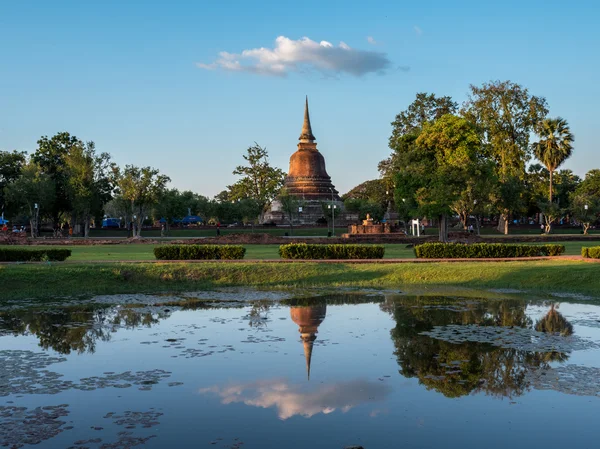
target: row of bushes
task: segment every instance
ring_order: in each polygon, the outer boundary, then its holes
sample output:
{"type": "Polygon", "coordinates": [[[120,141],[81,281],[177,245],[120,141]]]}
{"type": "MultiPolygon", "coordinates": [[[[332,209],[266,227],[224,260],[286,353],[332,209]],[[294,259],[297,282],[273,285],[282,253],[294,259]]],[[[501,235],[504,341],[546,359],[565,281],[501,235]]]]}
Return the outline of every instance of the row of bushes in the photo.
{"type": "Polygon", "coordinates": [[[57,248],[39,249],[8,248],[0,248],[0,262],[19,262],[42,261],[63,261],[72,255],[70,249],[57,248]]]}
{"type": "Polygon", "coordinates": [[[600,259],[600,246],[596,246],[598,247],[582,247],[582,254],[581,252],[582,257],[587,258],[600,259]]]}
{"type": "Polygon", "coordinates": [[[385,249],[382,245],[365,245],[343,244],[316,244],[295,243],[291,244],[280,245],[279,254],[283,259],[379,259],[383,258],[385,249]]]}
{"type": "Polygon", "coordinates": [[[157,259],[162,260],[230,260],[243,259],[246,250],[243,246],[235,245],[187,245],[170,245],[158,246],[154,248],[154,254],[157,259]]]}
{"type": "Polygon", "coordinates": [[[450,258],[504,258],[527,257],[552,256],[557,256],[564,253],[565,249],[564,245],[553,244],[539,245],[533,245],[482,243],[467,244],[451,243],[425,243],[420,245],[415,246],[415,253],[417,258],[441,259],[450,258]]]}

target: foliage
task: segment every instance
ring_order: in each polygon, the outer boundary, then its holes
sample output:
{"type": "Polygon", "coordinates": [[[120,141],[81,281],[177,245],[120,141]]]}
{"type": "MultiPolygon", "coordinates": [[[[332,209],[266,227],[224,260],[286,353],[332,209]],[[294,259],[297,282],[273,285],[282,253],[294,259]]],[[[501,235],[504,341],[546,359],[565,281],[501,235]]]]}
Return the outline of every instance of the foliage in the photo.
{"type": "Polygon", "coordinates": [[[38,141],[38,148],[32,156],[32,160],[39,165],[41,172],[50,177],[54,184],[55,199],[52,204],[50,214],[54,223],[54,227],[58,227],[59,215],[72,211],[72,206],[69,185],[69,174],[66,161],[67,156],[72,152],[74,148],[83,147],[84,143],[75,136],[70,135],[68,132],[60,132],[50,138],[46,136],[41,137],[38,141]]]}
{"type": "Polygon", "coordinates": [[[279,251],[280,256],[285,259],[381,259],[384,255],[384,247],[380,245],[365,245],[343,244],[317,244],[295,243],[280,246],[279,251]]]}
{"type": "Polygon", "coordinates": [[[10,210],[6,208],[7,204],[5,196],[5,191],[6,187],[19,178],[22,170],[26,162],[26,152],[11,151],[13,152],[5,151],[0,151],[0,214],[4,212],[6,217],[17,211],[10,210]]]}
{"type": "Polygon", "coordinates": [[[494,81],[478,87],[471,85],[471,93],[461,112],[479,131],[486,155],[495,161],[497,178],[499,185],[494,195],[496,207],[501,215],[498,228],[501,232],[508,233],[508,221],[512,213],[522,208],[522,184],[525,173],[525,166],[531,157],[531,149],[529,143],[531,133],[537,129],[549,111],[545,98],[531,95],[526,88],[509,81],[494,81]]]}
{"type": "Polygon", "coordinates": [[[552,225],[565,213],[565,210],[561,208],[557,203],[549,202],[540,202],[539,207],[541,211],[544,216],[545,224],[545,233],[550,234],[552,229],[552,225]]]}
{"type": "Polygon", "coordinates": [[[581,254],[583,258],[587,258],[600,259],[600,246],[595,246],[597,247],[582,247],[581,252],[581,254]]]}
{"type": "Polygon", "coordinates": [[[566,121],[559,117],[554,119],[544,119],[537,130],[540,140],[532,144],[534,156],[547,168],[549,175],[549,201],[553,202],[553,175],[555,170],[567,159],[571,156],[573,148],[574,137],[566,121]]]}
{"type": "Polygon", "coordinates": [[[231,245],[163,245],[154,248],[154,254],[157,259],[162,260],[230,260],[243,259],[246,250],[243,246],[231,245]]]}
{"type": "Polygon", "coordinates": [[[51,261],[63,261],[72,255],[70,249],[57,248],[37,249],[15,248],[0,248],[0,262],[12,262],[51,261]]]}
{"type": "Polygon", "coordinates": [[[379,163],[378,168],[383,178],[390,180],[398,169],[401,168],[402,160],[397,157],[398,152],[402,153],[407,142],[406,138],[409,136],[417,136],[425,125],[434,121],[447,114],[453,114],[457,112],[457,104],[449,96],[437,97],[433,94],[421,93],[417,93],[416,98],[406,110],[399,113],[391,124],[393,128],[389,141],[389,146],[392,150],[391,156],[387,159],[379,163]]]}
{"type": "Polygon", "coordinates": [[[18,205],[22,208],[29,218],[31,233],[31,237],[36,237],[39,225],[39,221],[40,211],[51,211],[55,195],[55,185],[50,176],[42,172],[38,164],[30,160],[23,168],[19,177],[11,184],[6,189],[6,200],[18,205]]]}
{"type": "Polygon", "coordinates": [[[397,152],[397,159],[402,161],[395,175],[395,190],[396,203],[405,202],[413,206],[412,215],[419,216],[440,217],[440,241],[446,241],[445,217],[451,213],[452,207],[461,197],[467,186],[477,175],[482,166],[480,162],[479,152],[481,148],[479,137],[473,125],[463,118],[451,115],[446,115],[432,123],[427,123],[416,140],[413,135],[401,141],[405,143],[397,152]]]}
{"type": "Polygon", "coordinates": [[[88,238],[90,224],[92,217],[100,215],[104,205],[111,199],[113,187],[110,174],[113,167],[108,153],[96,154],[94,142],[89,142],[84,145],[79,143],[72,146],[69,153],[65,155],[65,171],[67,178],[67,187],[73,213],[83,219],[84,225],[84,237],[88,238]]]}
{"type": "Polygon", "coordinates": [[[149,167],[140,168],[132,165],[126,165],[123,170],[117,167],[113,168],[117,188],[117,192],[123,199],[131,204],[131,209],[135,217],[134,224],[134,235],[140,237],[143,220],[150,208],[157,203],[165,189],[166,185],[170,178],[160,174],[159,170],[149,167]]]}
{"type": "Polygon", "coordinates": [[[553,256],[557,256],[564,253],[565,249],[564,245],[551,244],[541,245],[498,244],[479,243],[471,244],[445,243],[425,243],[420,245],[415,246],[415,253],[417,258],[441,259],[450,258],[503,258],[526,257],[553,256]]]}
{"type": "Polygon", "coordinates": [[[571,205],[570,210],[573,217],[578,222],[582,224],[583,232],[586,236],[591,225],[596,222],[600,213],[600,198],[586,193],[585,189],[577,189],[571,196],[571,205]]]}
{"type": "Polygon", "coordinates": [[[271,167],[268,158],[268,153],[266,149],[255,143],[255,145],[248,148],[243,156],[248,165],[239,165],[232,173],[243,177],[235,183],[228,187],[228,199],[232,200],[251,199],[255,201],[259,207],[259,214],[262,215],[266,211],[281,189],[283,185],[285,176],[285,172],[278,168],[271,167]]]}
{"type": "Polygon", "coordinates": [[[295,196],[289,194],[285,188],[282,188],[278,197],[278,199],[281,204],[282,209],[284,213],[288,218],[291,229],[293,224],[294,215],[298,213],[298,209],[301,204],[300,200],[295,196]]]}
{"type": "Polygon", "coordinates": [[[385,210],[384,206],[377,202],[370,201],[365,199],[351,198],[347,198],[344,202],[344,211],[349,212],[357,213],[359,217],[359,221],[365,219],[368,213],[375,221],[380,221],[384,218],[385,210]]]}

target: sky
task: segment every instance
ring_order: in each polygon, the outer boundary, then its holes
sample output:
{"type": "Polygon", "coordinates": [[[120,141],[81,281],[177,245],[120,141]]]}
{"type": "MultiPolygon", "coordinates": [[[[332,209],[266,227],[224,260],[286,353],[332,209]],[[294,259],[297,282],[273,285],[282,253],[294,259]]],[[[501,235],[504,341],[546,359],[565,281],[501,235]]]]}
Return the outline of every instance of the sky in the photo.
{"type": "Polygon", "coordinates": [[[389,155],[388,141],[394,116],[407,107],[419,91],[451,96],[460,104],[466,99],[469,87],[493,80],[510,80],[527,87],[532,94],[547,97],[551,116],[561,116],[568,120],[576,139],[574,155],[563,165],[580,175],[600,164],[600,152],[594,135],[599,121],[596,107],[600,102],[600,4],[590,0],[570,2],[549,0],[461,1],[301,1],[297,2],[232,0],[210,1],[46,1],[0,1],[0,150],[35,151],[38,138],[65,130],[85,141],[94,140],[97,151],[108,152],[119,165],[154,166],[172,179],[172,187],[191,190],[211,197],[237,180],[231,171],[244,162],[241,155],[255,142],[268,149],[271,164],[287,170],[301,130],[305,95],[309,98],[312,128],[334,184],[342,194],[363,181],[378,178],[377,163],[389,155]]]}

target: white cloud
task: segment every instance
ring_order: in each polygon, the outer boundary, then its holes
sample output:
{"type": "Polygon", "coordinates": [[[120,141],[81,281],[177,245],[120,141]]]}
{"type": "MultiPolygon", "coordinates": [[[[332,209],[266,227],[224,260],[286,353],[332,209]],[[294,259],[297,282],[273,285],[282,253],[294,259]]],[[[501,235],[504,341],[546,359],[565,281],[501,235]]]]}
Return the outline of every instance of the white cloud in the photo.
{"type": "Polygon", "coordinates": [[[344,413],[361,404],[383,401],[391,392],[391,388],[385,384],[362,380],[357,380],[346,382],[339,382],[328,385],[320,385],[316,388],[308,391],[298,385],[290,385],[288,381],[279,379],[272,379],[243,384],[239,383],[221,387],[217,386],[201,389],[200,393],[217,395],[223,404],[242,403],[248,406],[263,408],[275,407],[279,418],[285,420],[297,415],[309,418],[320,413],[325,414],[333,413],[337,408],[344,413]]]}
{"type": "Polygon", "coordinates": [[[377,42],[372,36],[368,36],[367,38],[367,42],[370,44],[375,45],[377,44],[377,42]]]}
{"type": "Polygon", "coordinates": [[[415,32],[418,36],[421,36],[423,33],[422,29],[418,26],[414,25],[416,26],[413,27],[415,32]]]}
{"type": "Polygon", "coordinates": [[[219,69],[223,70],[254,73],[263,75],[286,76],[291,72],[299,72],[309,70],[315,70],[328,75],[344,73],[360,76],[370,73],[384,73],[392,65],[385,53],[354,49],[342,41],[337,47],[326,41],[317,42],[305,37],[298,40],[293,40],[281,35],[275,41],[275,45],[273,49],[263,47],[259,48],[244,50],[240,53],[221,52],[216,60],[210,64],[198,63],[199,68],[210,70],[219,69]]]}

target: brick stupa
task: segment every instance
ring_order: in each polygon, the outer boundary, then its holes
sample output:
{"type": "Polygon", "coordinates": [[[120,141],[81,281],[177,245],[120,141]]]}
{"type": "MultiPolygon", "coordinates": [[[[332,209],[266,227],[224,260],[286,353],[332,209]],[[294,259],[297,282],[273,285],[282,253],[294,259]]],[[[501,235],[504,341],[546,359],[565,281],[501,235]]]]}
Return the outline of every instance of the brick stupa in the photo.
{"type": "MultiPolygon", "coordinates": [[[[307,98],[306,97],[303,125],[296,151],[290,156],[289,171],[284,183],[285,190],[289,194],[298,198],[300,211],[293,218],[294,224],[300,224],[313,225],[326,217],[331,218],[330,208],[333,204],[337,208],[336,223],[341,225],[345,220],[345,214],[339,215],[343,210],[343,203],[326,170],[325,159],[317,147],[311,125],[307,98]]],[[[275,222],[280,224],[289,223],[289,218],[283,210],[280,202],[276,199],[264,218],[265,222],[275,222]]]]}
{"type": "Polygon", "coordinates": [[[338,193],[331,181],[331,179],[326,170],[325,160],[322,154],[318,151],[315,137],[312,132],[307,97],[305,103],[304,120],[297,150],[290,158],[289,171],[285,181],[285,188],[289,194],[296,196],[305,200],[313,200],[332,201],[332,195],[335,202],[340,200],[338,193]]]}

